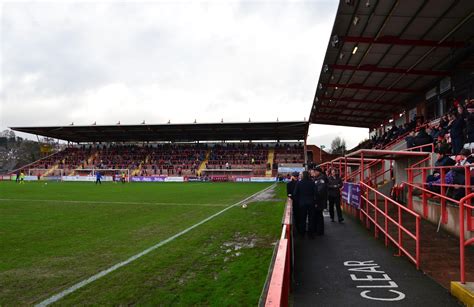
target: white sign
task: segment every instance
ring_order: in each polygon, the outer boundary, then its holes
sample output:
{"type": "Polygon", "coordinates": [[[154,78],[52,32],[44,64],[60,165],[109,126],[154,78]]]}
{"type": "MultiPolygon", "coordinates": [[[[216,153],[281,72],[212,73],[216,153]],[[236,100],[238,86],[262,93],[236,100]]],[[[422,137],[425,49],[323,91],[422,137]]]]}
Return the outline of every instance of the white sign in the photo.
{"type": "Polygon", "coordinates": [[[250,181],[253,182],[274,182],[276,181],[276,177],[251,177],[250,181]]]}
{"type": "Polygon", "coordinates": [[[379,289],[377,296],[370,293],[374,290],[367,290],[361,291],[360,295],[365,299],[381,301],[401,301],[406,297],[404,293],[397,290],[399,287],[389,276],[385,271],[381,270],[379,265],[370,260],[371,261],[348,261],[344,262],[344,266],[349,267],[349,272],[355,272],[354,274],[350,274],[351,280],[358,282],[357,288],[364,289],[379,289]],[[382,292],[379,290],[385,290],[382,292]]]}
{"type": "MultiPolygon", "coordinates": [[[[81,176],[75,175],[77,176],[63,176],[60,178],[64,181],[75,181],[80,182],[78,181],[87,182],[94,182],[96,181],[96,177],[94,176],[81,176]]],[[[101,181],[112,181],[112,177],[110,176],[103,176],[101,179],[101,181]]]]}
{"type": "Polygon", "coordinates": [[[184,182],[184,177],[166,177],[165,180],[165,182],[184,182]]]}

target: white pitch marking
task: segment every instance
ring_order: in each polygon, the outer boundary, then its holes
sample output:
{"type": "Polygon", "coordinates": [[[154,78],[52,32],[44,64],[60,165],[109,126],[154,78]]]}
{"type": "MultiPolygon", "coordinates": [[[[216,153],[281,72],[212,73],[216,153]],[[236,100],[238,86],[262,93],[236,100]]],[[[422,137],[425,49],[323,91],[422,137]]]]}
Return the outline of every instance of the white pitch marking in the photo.
{"type": "Polygon", "coordinates": [[[1,198],[0,201],[28,202],[46,202],[67,203],[90,204],[125,204],[142,205],[140,204],[149,205],[174,206],[197,206],[220,207],[225,207],[229,204],[212,204],[208,203],[202,204],[196,204],[174,203],[168,203],[146,202],[123,202],[117,201],[119,202],[113,201],[91,201],[69,200],[57,200],[35,199],[7,199],[1,198]]]}
{"type": "Polygon", "coordinates": [[[35,307],[44,307],[49,305],[58,301],[67,295],[85,286],[110,273],[130,263],[139,258],[164,245],[185,234],[195,228],[220,215],[230,209],[241,204],[250,200],[259,194],[265,192],[271,188],[272,188],[276,185],[274,184],[238,202],[232,205],[231,205],[199,222],[180,232],[156,244],[133,256],[122,262],[116,264],[111,267],[96,274],[86,279],[75,284],[69,288],[52,296],[45,300],[35,305],[35,307]]]}

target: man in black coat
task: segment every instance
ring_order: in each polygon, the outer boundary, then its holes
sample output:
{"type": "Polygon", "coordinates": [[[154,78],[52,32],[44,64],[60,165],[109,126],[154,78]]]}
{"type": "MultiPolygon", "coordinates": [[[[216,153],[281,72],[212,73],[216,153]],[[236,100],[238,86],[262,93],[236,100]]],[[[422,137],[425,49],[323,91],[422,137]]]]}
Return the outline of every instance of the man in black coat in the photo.
{"type": "Polygon", "coordinates": [[[328,194],[329,210],[331,221],[334,222],[334,207],[336,207],[338,222],[341,223],[344,221],[342,214],[340,198],[341,192],[340,194],[340,190],[343,186],[343,183],[341,179],[334,168],[333,168],[328,178],[328,194]]]}
{"type": "Polygon", "coordinates": [[[319,166],[314,169],[315,175],[315,202],[316,206],[314,222],[315,222],[315,229],[317,235],[324,235],[324,225],[323,210],[327,208],[327,178],[323,171],[319,166]]]}
{"type": "Polygon", "coordinates": [[[293,193],[294,195],[295,188],[298,181],[299,174],[296,172],[294,173],[293,173],[290,180],[287,184],[287,195],[291,200],[292,198],[292,206],[293,220],[295,224],[295,228],[296,226],[298,229],[297,222],[297,212],[298,208],[297,199],[295,199],[293,193]]]}
{"type": "MultiPolygon", "coordinates": [[[[425,128],[422,127],[414,139],[414,145],[417,146],[427,145],[428,144],[433,143],[433,140],[431,136],[426,132],[425,128]]],[[[425,147],[418,151],[431,152],[431,148],[428,146],[425,147]]]]}
{"type": "Polygon", "coordinates": [[[304,236],[306,229],[306,221],[308,217],[308,231],[310,238],[314,238],[315,228],[314,218],[315,214],[315,196],[316,188],[314,182],[310,179],[309,172],[304,171],[302,175],[302,179],[296,183],[295,189],[292,198],[296,200],[298,205],[297,210],[297,217],[296,226],[298,233],[302,236],[304,236]]]}

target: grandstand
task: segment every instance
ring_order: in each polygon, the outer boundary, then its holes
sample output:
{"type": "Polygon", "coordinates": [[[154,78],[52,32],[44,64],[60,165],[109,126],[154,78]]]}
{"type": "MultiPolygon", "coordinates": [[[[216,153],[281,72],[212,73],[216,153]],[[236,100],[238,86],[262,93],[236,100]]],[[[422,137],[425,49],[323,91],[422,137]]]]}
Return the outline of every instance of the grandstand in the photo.
{"type": "Polygon", "coordinates": [[[186,124],[144,125],[38,127],[12,127],[16,131],[25,132],[66,141],[68,145],[62,150],[12,172],[23,171],[32,177],[55,178],[59,177],[66,178],[76,176],[74,180],[84,179],[98,170],[107,170],[108,175],[124,170],[131,176],[130,180],[139,180],[139,177],[200,177],[204,176],[221,181],[235,180],[234,176],[243,177],[263,177],[274,178],[279,174],[278,169],[286,169],[285,176],[294,169],[303,169],[305,162],[304,140],[308,127],[308,122],[279,122],[273,123],[186,124]]]}

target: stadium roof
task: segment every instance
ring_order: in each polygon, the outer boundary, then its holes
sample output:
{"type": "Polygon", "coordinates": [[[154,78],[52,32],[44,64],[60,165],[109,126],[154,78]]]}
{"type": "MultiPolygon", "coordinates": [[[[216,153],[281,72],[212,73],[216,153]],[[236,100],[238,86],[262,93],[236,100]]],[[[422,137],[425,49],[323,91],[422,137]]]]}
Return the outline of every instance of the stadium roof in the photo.
{"type": "Polygon", "coordinates": [[[311,123],[364,127],[376,127],[413,105],[414,100],[418,97],[423,100],[426,92],[435,86],[437,82],[446,77],[464,60],[472,61],[473,56],[474,18],[474,0],[413,0],[407,1],[341,0],[339,6],[317,87],[310,118],[311,123]]]}
{"type": "Polygon", "coordinates": [[[295,121],[293,122],[269,122],[247,123],[217,123],[195,124],[164,124],[150,125],[146,124],[134,125],[101,125],[78,126],[71,125],[67,126],[33,127],[11,127],[12,130],[79,143],[86,142],[137,142],[148,141],[165,142],[167,141],[178,142],[212,141],[267,140],[305,140],[307,134],[308,122],[302,121],[295,121]]]}

